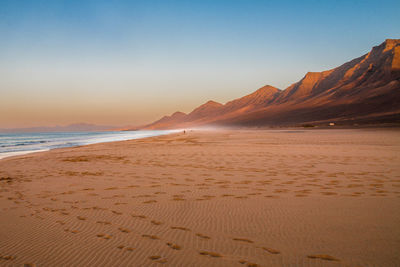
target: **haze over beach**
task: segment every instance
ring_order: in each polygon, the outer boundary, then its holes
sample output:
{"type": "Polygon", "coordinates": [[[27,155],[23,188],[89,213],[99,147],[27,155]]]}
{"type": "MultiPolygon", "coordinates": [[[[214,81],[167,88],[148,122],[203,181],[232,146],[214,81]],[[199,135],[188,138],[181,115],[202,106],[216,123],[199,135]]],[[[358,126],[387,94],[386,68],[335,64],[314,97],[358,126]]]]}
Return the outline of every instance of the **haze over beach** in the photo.
{"type": "Polygon", "coordinates": [[[400,266],[400,26],[398,1],[172,1],[6,1],[0,3],[0,266],[382,266],[400,266]]]}

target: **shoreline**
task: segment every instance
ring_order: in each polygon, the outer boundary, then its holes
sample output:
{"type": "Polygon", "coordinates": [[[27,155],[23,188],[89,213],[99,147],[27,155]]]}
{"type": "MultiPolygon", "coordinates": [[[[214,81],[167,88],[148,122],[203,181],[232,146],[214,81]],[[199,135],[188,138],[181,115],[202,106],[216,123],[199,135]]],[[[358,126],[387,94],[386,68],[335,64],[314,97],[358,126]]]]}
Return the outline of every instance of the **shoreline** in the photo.
{"type": "Polygon", "coordinates": [[[213,129],[205,128],[183,129],[177,129],[161,130],[164,131],[177,131],[174,132],[153,136],[123,140],[108,141],[96,143],[73,146],[66,147],[62,147],[50,149],[46,149],[38,151],[33,151],[16,155],[8,156],[4,157],[0,157],[0,162],[5,160],[22,157],[28,155],[33,155],[41,153],[49,152],[57,150],[73,149],[75,148],[96,145],[111,143],[125,142],[142,139],[155,138],[161,136],[165,136],[183,133],[184,129],[187,133],[190,132],[218,132],[231,131],[235,132],[258,131],[263,132],[267,131],[286,132],[294,131],[298,132],[303,131],[349,131],[355,130],[366,131],[400,131],[400,126],[379,127],[370,126],[372,127],[359,127],[351,128],[343,127],[343,128],[335,126],[333,127],[329,126],[323,127],[316,126],[318,127],[280,127],[258,128],[217,128],[213,129]]]}
{"type": "MultiPolygon", "coordinates": [[[[21,151],[21,154],[3,157],[0,157],[0,161],[6,159],[27,155],[29,154],[46,152],[60,149],[64,149],[80,147],[93,145],[107,143],[121,142],[133,140],[150,138],[159,136],[175,134],[186,130],[186,132],[194,131],[198,132],[229,131],[269,131],[289,131],[293,130],[300,131],[327,130],[331,130],[335,131],[340,130],[363,130],[361,131],[373,130],[378,131],[383,130],[387,131],[391,130],[396,131],[400,131],[400,126],[396,125],[383,126],[381,125],[370,126],[362,127],[354,126],[350,127],[344,126],[326,126],[304,127],[300,126],[296,127],[278,127],[243,128],[237,127],[239,128],[222,128],[224,127],[209,129],[211,128],[175,129],[164,129],[159,131],[176,131],[174,132],[146,137],[136,138],[124,140],[120,140],[106,141],[97,143],[78,145],[74,146],[60,147],[57,148],[31,151],[28,151],[25,153],[21,151]]],[[[42,132],[45,133],[54,133],[52,132],[42,132]]]]}
{"type": "MultiPolygon", "coordinates": [[[[58,149],[72,148],[91,145],[98,144],[117,142],[134,140],[155,137],[165,135],[173,134],[178,132],[180,130],[176,130],[174,129],[172,130],[164,130],[167,131],[171,131],[168,133],[162,133],[157,135],[141,137],[123,140],[114,140],[98,142],[86,144],[69,146],[52,148],[26,151],[24,151],[4,152],[0,153],[0,161],[4,159],[5,159],[32,154],[37,153],[46,152],[58,149]],[[1,155],[3,153],[13,154],[15,155],[3,156],[1,155]]],[[[47,132],[45,133],[39,133],[42,134],[55,134],[52,132],[47,132]]],[[[35,133],[25,133],[28,134],[37,134],[35,133]]],[[[80,132],[71,132],[74,133],[82,133],[80,132]]],[[[63,134],[65,133],[63,132],[59,132],[63,134]]],[[[84,133],[88,133],[86,132],[81,132],[84,133]]]]}

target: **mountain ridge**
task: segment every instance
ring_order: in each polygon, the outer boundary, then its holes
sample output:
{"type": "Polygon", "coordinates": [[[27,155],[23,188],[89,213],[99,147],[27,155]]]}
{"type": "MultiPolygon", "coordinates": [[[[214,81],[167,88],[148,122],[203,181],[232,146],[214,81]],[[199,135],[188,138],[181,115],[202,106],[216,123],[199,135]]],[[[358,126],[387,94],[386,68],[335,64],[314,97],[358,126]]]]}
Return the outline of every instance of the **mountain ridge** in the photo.
{"type": "Polygon", "coordinates": [[[264,86],[245,96],[222,104],[211,100],[196,108],[188,114],[183,113],[178,116],[168,116],[168,121],[161,122],[157,121],[144,127],[146,129],[164,129],[194,127],[212,125],[252,127],[256,126],[295,125],[303,123],[310,123],[343,122],[356,123],[359,118],[368,118],[373,122],[387,121],[381,116],[384,114],[389,115],[391,121],[400,123],[400,39],[387,39],[382,43],[372,48],[370,52],[332,69],[319,72],[307,72],[301,80],[282,90],[269,85],[264,86]]]}

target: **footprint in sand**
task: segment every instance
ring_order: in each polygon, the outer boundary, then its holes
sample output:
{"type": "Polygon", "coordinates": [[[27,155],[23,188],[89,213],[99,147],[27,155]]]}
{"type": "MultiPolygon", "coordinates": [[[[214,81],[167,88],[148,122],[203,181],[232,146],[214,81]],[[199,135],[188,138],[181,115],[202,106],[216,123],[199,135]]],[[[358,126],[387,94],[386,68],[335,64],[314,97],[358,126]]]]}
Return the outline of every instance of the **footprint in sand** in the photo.
{"type": "Polygon", "coordinates": [[[117,215],[122,215],[122,212],[120,212],[112,210],[112,214],[113,213],[117,215]]]}
{"type": "Polygon", "coordinates": [[[132,231],[126,228],[121,227],[117,229],[124,233],[129,233],[132,231]]]}
{"type": "Polygon", "coordinates": [[[91,207],[92,210],[107,210],[107,208],[103,208],[96,206],[91,207]]]}
{"type": "Polygon", "coordinates": [[[8,255],[0,255],[0,260],[13,260],[17,257],[14,256],[8,255]]]}
{"type": "Polygon", "coordinates": [[[247,196],[237,196],[234,198],[239,199],[246,199],[249,197],[247,196]]]}
{"type": "Polygon", "coordinates": [[[236,241],[250,243],[255,243],[251,240],[242,238],[233,238],[233,241],[236,241]]]}
{"type": "MultiPolygon", "coordinates": [[[[65,191],[58,194],[60,195],[73,194],[77,193],[75,191],[71,190],[67,191],[65,191]]],[[[76,184],[72,185],[68,185],[71,187],[76,186],[76,184]]],[[[39,196],[41,195],[37,194],[38,197],[41,197],[39,196]]]]}
{"type": "Polygon", "coordinates": [[[157,226],[162,224],[162,222],[157,221],[153,220],[150,222],[154,225],[158,225],[157,226]]]}
{"type": "Polygon", "coordinates": [[[121,245],[117,247],[118,249],[123,250],[125,248],[126,251],[130,251],[130,252],[135,250],[135,248],[130,247],[126,247],[123,245],[121,245]]]}
{"type": "Polygon", "coordinates": [[[246,195],[251,196],[260,195],[262,194],[257,192],[255,193],[249,193],[246,195]]]}
{"type": "Polygon", "coordinates": [[[136,215],[132,214],[131,216],[134,218],[144,219],[147,218],[146,216],[142,215],[136,215]]]}
{"type": "Polygon", "coordinates": [[[143,194],[141,195],[135,196],[139,198],[143,197],[144,198],[151,197],[151,195],[147,194],[143,194]]]}
{"type": "Polygon", "coordinates": [[[116,190],[119,188],[117,187],[110,187],[108,188],[103,189],[105,190],[116,190]]]}
{"type": "Polygon", "coordinates": [[[155,255],[147,257],[151,260],[155,261],[159,263],[163,263],[162,264],[167,262],[167,261],[166,259],[162,259],[162,257],[158,255],[155,255]]]}
{"type": "Polygon", "coordinates": [[[201,238],[204,239],[211,239],[211,237],[204,235],[200,233],[196,233],[196,236],[201,238]]]}
{"type": "Polygon", "coordinates": [[[106,225],[111,225],[111,222],[105,221],[98,221],[95,223],[106,225]]]}
{"type": "Polygon", "coordinates": [[[271,254],[280,254],[281,252],[277,250],[272,248],[263,247],[261,248],[271,254]]]}
{"type": "Polygon", "coordinates": [[[64,229],[65,232],[69,232],[75,234],[80,232],[77,230],[64,229]]]}
{"type": "Polygon", "coordinates": [[[83,188],[82,191],[92,191],[96,189],[93,188],[83,188]]]}
{"type": "Polygon", "coordinates": [[[286,193],[290,190],[286,189],[276,189],[275,188],[274,193],[286,193]]]}
{"type": "Polygon", "coordinates": [[[147,238],[154,240],[158,240],[161,239],[157,236],[153,235],[143,234],[142,237],[147,238]]]}
{"type": "Polygon", "coordinates": [[[95,235],[99,238],[106,240],[108,240],[112,238],[112,235],[109,235],[107,234],[102,233],[100,234],[95,235]]]}
{"type": "Polygon", "coordinates": [[[172,226],[171,229],[177,230],[188,231],[192,231],[190,229],[183,227],[176,226],[172,226]]]}
{"type": "Polygon", "coordinates": [[[157,203],[156,202],[158,201],[156,200],[148,200],[143,202],[145,204],[157,203]]]}
{"type": "Polygon", "coordinates": [[[326,196],[333,195],[337,195],[337,193],[335,192],[325,191],[320,193],[324,194],[322,195],[328,195],[326,196]]]}
{"type": "Polygon", "coordinates": [[[200,251],[199,253],[200,255],[212,257],[217,258],[222,257],[222,255],[218,253],[214,252],[206,251],[200,251]]]}
{"type": "Polygon", "coordinates": [[[248,262],[245,260],[239,260],[238,262],[241,264],[246,264],[247,267],[258,267],[259,265],[255,263],[248,262]]]}
{"type": "Polygon", "coordinates": [[[176,250],[180,250],[183,248],[181,246],[170,242],[166,243],[168,247],[170,247],[172,249],[176,250]]]}
{"type": "Polygon", "coordinates": [[[333,257],[333,256],[322,254],[318,254],[316,255],[307,255],[307,258],[314,259],[318,259],[330,261],[339,261],[339,259],[333,257]]]}

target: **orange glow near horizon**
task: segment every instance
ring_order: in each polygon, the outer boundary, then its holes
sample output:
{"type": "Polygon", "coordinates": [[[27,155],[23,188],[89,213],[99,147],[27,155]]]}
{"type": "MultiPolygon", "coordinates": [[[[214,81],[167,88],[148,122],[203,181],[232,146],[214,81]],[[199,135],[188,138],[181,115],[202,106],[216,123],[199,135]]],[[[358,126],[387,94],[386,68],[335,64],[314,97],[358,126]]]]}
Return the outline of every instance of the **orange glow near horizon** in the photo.
{"type": "Polygon", "coordinates": [[[398,37],[400,22],[398,18],[399,1],[345,1],[341,3],[334,1],[105,1],[20,1],[2,0],[0,4],[0,128],[13,128],[62,125],[81,122],[114,126],[131,126],[149,123],[176,111],[189,112],[209,100],[224,103],[251,93],[267,84],[282,89],[299,80],[309,71],[321,71],[333,68],[367,52],[385,39],[398,37]]]}

